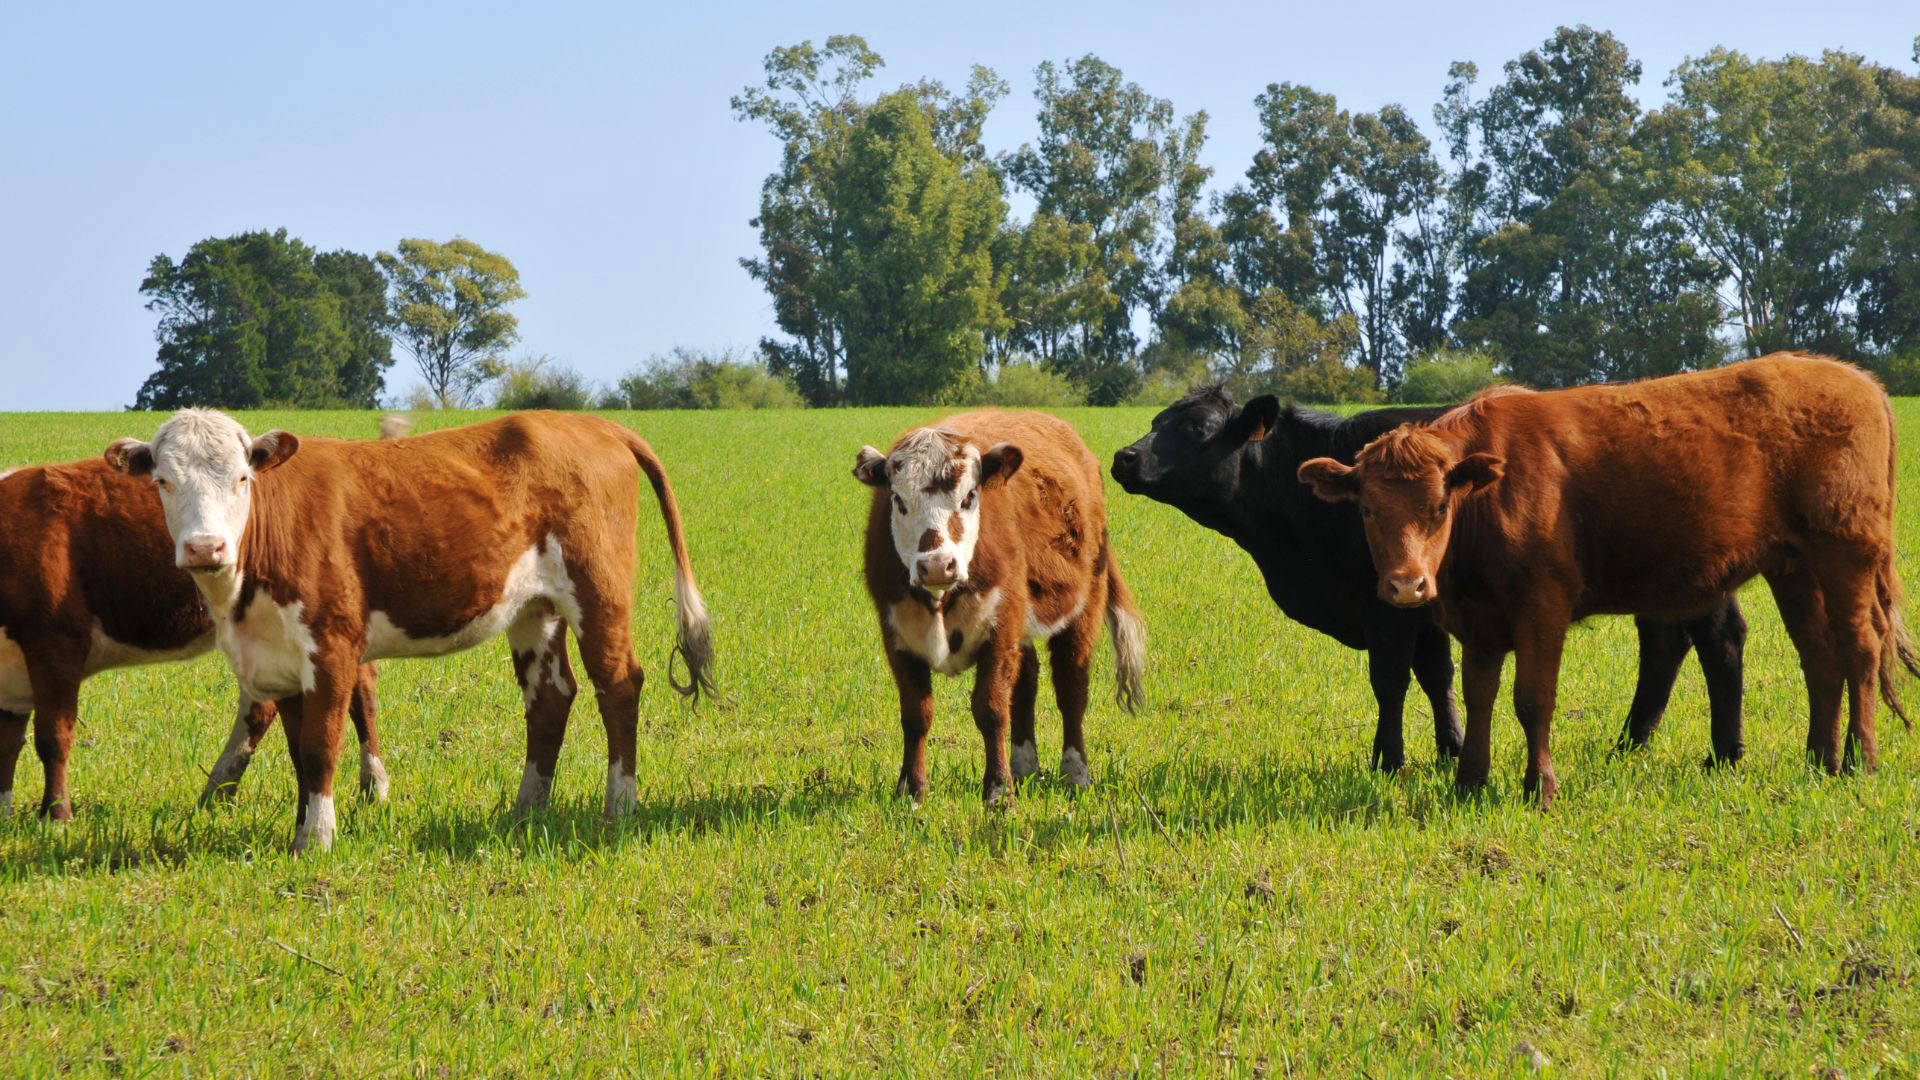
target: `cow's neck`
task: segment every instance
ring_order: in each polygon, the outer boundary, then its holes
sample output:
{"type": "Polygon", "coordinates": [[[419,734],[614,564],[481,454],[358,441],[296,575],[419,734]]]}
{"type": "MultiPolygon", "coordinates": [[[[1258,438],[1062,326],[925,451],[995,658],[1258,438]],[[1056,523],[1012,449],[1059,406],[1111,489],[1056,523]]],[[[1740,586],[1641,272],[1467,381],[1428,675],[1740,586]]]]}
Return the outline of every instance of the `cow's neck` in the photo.
{"type": "Polygon", "coordinates": [[[212,618],[217,622],[227,622],[234,618],[236,606],[242,593],[245,580],[244,572],[237,563],[232,566],[225,567],[212,571],[193,574],[193,580],[205,602],[212,618]]]}

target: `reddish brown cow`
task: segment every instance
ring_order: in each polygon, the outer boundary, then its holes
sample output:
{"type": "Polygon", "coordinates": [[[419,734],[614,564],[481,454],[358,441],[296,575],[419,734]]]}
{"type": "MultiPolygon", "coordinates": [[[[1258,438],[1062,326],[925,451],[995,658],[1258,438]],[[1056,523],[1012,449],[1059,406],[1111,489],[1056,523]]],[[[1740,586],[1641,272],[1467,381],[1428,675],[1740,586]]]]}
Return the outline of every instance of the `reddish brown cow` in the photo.
{"type": "Polygon", "coordinates": [[[565,649],[568,628],[576,634],[608,735],[607,814],[629,812],[638,798],[634,776],[638,697],[644,679],[629,637],[639,474],[644,472],[659,500],[674,561],[679,650],[689,667],[688,695],[707,685],[708,621],[687,557],[680,515],[663,467],[646,442],[626,429],[592,416],[528,412],[464,428],[382,442],[347,442],[272,432],[255,439],[223,413],[186,409],[161,426],[152,443],[121,439],[106,450],[110,463],[154,479],[180,566],[191,571],[212,612],[219,641],[243,687],[260,696],[294,695],[280,706],[298,752],[301,793],[294,849],[330,845],[334,829],[333,778],[355,665],[364,659],[446,654],[506,633],[526,706],[529,747],[517,804],[526,807],[546,802],[576,686],[565,649]]]}
{"type": "MultiPolygon", "coordinates": [[[[214,625],[189,575],[175,568],[161,508],[149,483],[125,477],[96,459],[60,465],[34,466],[0,472],[0,817],[10,810],[15,769],[31,713],[36,747],[46,777],[38,812],[54,821],[72,817],[67,765],[78,714],[79,689],[85,678],[102,670],[199,656],[214,646],[214,625]]],[[[232,736],[202,791],[201,802],[230,796],[275,715],[275,704],[241,695],[232,736]]],[[[362,747],[361,785],[372,798],[385,797],[386,779],[375,734],[373,673],[370,664],[355,688],[352,710],[362,747]]]]}
{"type": "Polygon", "coordinates": [[[1082,724],[1088,699],[1089,671],[1103,617],[1113,634],[1121,701],[1131,710],[1139,698],[1145,634],[1109,544],[1100,466],[1070,426],[1045,414],[988,411],[958,415],[902,435],[888,454],[862,447],[853,474],[874,488],[866,539],[866,582],[879,616],[884,648],[899,691],[904,750],[896,792],[920,800],[927,788],[924,750],[933,712],[931,672],[953,675],[977,667],[971,707],[987,753],[982,795],[991,804],[1009,796],[1014,782],[1036,771],[1035,714],[1039,666],[1034,641],[1048,642],[1055,693],[1063,724],[1062,779],[1076,789],[1089,783],[1082,724]]]}
{"type": "Polygon", "coordinates": [[[1893,539],[1894,423],[1888,400],[1874,379],[1849,365],[1818,357],[1777,354],[1724,368],[1636,383],[1538,393],[1512,389],[1490,393],[1424,426],[1402,426],[1367,445],[1351,468],[1326,457],[1302,464],[1299,477],[1327,500],[1358,500],[1384,598],[1406,606],[1436,601],[1441,623],[1462,642],[1468,728],[1456,783],[1476,788],[1488,774],[1490,718],[1505,653],[1516,653],[1515,710],[1527,734],[1526,790],[1549,803],[1557,787],[1548,747],[1562,645],[1570,622],[1601,612],[1687,617],[1712,607],[1756,574],[1766,578],[1801,658],[1810,696],[1809,751],[1833,772],[1855,757],[1870,770],[1876,762],[1875,688],[1904,720],[1890,682],[1899,663],[1915,671],[1917,658],[1901,624],[1893,539]],[[1846,737],[1840,723],[1843,686],[1849,691],[1846,737]]]}

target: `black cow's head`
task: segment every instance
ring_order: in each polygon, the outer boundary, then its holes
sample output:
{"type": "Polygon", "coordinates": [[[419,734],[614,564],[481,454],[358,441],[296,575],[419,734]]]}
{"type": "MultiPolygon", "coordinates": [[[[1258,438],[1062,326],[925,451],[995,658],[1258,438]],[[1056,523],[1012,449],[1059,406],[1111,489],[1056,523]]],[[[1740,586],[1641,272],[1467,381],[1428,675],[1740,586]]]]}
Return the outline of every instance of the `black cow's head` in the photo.
{"type": "Polygon", "coordinates": [[[1267,394],[1250,400],[1244,408],[1237,407],[1223,386],[1215,385],[1193,391],[1155,416],[1150,433],[1115,454],[1110,474],[1130,494],[1143,495],[1194,513],[1231,499],[1238,484],[1238,456],[1251,444],[1265,439],[1278,421],[1282,409],[1276,397],[1267,394]]]}

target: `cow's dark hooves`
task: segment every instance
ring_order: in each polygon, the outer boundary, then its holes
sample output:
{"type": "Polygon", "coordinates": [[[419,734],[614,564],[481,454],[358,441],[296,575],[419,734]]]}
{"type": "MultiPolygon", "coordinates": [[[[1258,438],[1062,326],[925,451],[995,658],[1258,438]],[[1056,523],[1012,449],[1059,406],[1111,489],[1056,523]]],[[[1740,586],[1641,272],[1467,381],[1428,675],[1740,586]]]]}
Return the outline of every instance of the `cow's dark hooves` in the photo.
{"type": "Polygon", "coordinates": [[[1734,768],[1739,762],[1741,755],[1724,756],[1719,754],[1710,754],[1703,760],[1703,769],[1710,772],[1718,770],[1734,768]]]}

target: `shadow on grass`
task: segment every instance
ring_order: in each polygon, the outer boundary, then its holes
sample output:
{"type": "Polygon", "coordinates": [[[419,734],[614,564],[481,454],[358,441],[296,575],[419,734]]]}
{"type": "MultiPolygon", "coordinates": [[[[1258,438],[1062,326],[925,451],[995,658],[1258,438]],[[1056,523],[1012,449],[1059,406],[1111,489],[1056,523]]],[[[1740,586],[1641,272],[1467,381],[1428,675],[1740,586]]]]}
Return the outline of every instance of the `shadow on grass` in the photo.
{"type": "MultiPolygon", "coordinates": [[[[1040,847],[1102,839],[1114,829],[1130,844],[1162,834],[1181,840],[1242,826],[1366,828],[1382,821],[1476,812],[1506,800],[1497,783],[1476,797],[1455,796],[1451,768],[1418,762],[1389,777],[1356,762],[1310,763],[1267,757],[1236,764],[1202,760],[1162,761],[1140,768],[1096,769],[1094,786],[1078,795],[1066,791],[1048,770],[1021,784],[1012,813],[982,808],[971,766],[956,760],[935,771],[928,802],[958,801],[968,814],[978,814],[971,831],[982,844],[996,848],[1011,834],[1040,847]]],[[[863,806],[914,814],[892,796],[892,778],[876,769],[859,776],[832,776],[822,769],[781,788],[762,784],[679,791],[645,788],[633,813],[613,823],[604,819],[598,799],[563,800],[535,813],[515,813],[505,799],[488,810],[417,803],[402,817],[382,822],[389,810],[362,811],[341,822],[340,844],[358,846],[396,843],[456,860],[509,855],[524,858],[580,859],[665,838],[777,830],[781,822],[839,816],[863,806]]],[[[249,861],[283,854],[292,834],[292,814],[276,799],[208,813],[156,812],[139,821],[96,807],[64,826],[46,827],[18,815],[0,827],[0,881],[178,865],[194,859],[249,861]]]]}

